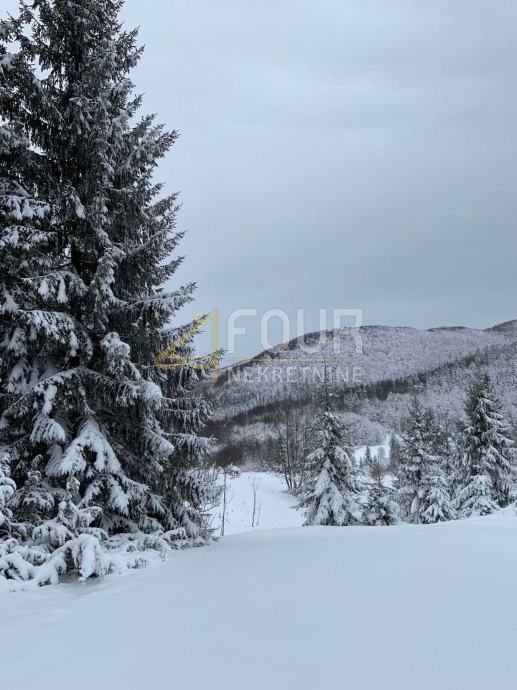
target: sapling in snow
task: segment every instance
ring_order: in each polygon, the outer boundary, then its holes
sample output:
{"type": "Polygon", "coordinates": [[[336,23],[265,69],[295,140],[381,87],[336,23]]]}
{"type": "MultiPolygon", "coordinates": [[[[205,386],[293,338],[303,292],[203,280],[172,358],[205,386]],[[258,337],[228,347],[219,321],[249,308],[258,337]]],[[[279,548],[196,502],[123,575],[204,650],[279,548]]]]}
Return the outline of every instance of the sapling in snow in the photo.
{"type": "Polygon", "coordinates": [[[399,515],[400,511],[397,503],[394,499],[394,494],[393,490],[384,484],[382,475],[379,474],[370,485],[367,491],[367,495],[366,502],[363,508],[362,517],[364,524],[372,526],[387,526],[395,524],[399,521],[399,515]]]}

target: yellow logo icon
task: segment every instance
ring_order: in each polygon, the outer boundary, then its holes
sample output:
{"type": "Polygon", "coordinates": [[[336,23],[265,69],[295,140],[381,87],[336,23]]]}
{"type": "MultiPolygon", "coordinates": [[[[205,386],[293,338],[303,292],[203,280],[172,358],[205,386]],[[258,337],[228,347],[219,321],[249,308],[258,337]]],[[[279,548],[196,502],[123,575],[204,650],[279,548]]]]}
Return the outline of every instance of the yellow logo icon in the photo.
{"type": "Polygon", "coordinates": [[[164,369],[169,369],[181,367],[187,367],[204,372],[212,372],[213,376],[217,377],[217,368],[222,354],[218,346],[218,310],[214,310],[209,314],[196,316],[192,323],[172,342],[163,350],[155,356],[153,362],[155,366],[164,369]],[[212,352],[207,354],[192,355],[189,353],[191,340],[198,334],[208,321],[212,321],[212,352]],[[187,352],[182,352],[183,348],[187,352]]]}

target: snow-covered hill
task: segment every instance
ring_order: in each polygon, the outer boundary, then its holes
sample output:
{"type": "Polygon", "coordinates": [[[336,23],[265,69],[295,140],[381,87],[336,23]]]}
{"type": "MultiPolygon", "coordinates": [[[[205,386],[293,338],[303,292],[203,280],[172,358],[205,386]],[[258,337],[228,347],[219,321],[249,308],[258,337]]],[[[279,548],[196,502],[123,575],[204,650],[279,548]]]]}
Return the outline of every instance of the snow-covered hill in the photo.
{"type": "Polygon", "coordinates": [[[433,370],[445,364],[497,345],[506,345],[517,340],[517,320],[483,330],[455,327],[436,328],[425,330],[403,327],[369,326],[307,334],[261,353],[248,362],[230,367],[223,371],[215,388],[215,394],[221,404],[219,416],[228,418],[258,406],[263,406],[287,398],[300,398],[307,394],[325,364],[334,374],[336,383],[341,386],[395,379],[433,370]]]}
{"type": "Polygon", "coordinates": [[[268,454],[268,445],[278,432],[278,425],[282,423],[282,412],[285,407],[309,410],[320,379],[324,361],[333,372],[336,391],[341,394],[342,409],[348,414],[347,423],[356,433],[352,442],[376,444],[392,431],[399,431],[411,394],[421,394],[426,404],[457,419],[463,414],[465,392],[481,369],[489,373],[509,415],[517,419],[517,321],[512,321],[484,330],[461,328],[442,328],[420,331],[415,329],[371,326],[358,329],[361,346],[361,354],[351,354],[357,340],[345,331],[332,331],[327,333],[319,351],[308,352],[307,343],[315,349],[319,334],[310,334],[269,350],[247,364],[229,369],[213,390],[219,415],[210,430],[219,440],[221,457],[230,456],[234,462],[250,460],[258,456],[264,461],[268,454]],[[355,369],[359,372],[357,381],[353,376],[355,369]]]}
{"type": "Polygon", "coordinates": [[[307,690],[349,687],[364,690],[514,690],[517,673],[514,627],[515,581],[517,573],[517,517],[500,515],[431,526],[403,526],[387,528],[298,528],[256,531],[230,536],[209,547],[180,552],[164,565],[82,585],[62,585],[32,592],[3,595],[0,604],[0,687],[12,690],[134,690],[164,688],[187,690],[307,690]]]}
{"type": "MultiPolygon", "coordinates": [[[[494,346],[471,357],[462,358],[442,366],[430,372],[418,376],[418,392],[424,404],[442,413],[449,413],[452,418],[461,418],[464,412],[465,394],[470,384],[483,372],[488,373],[510,418],[517,420],[517,341],[503,346],[494,346]]],[[[379,386],[377,390],[375,386],[366,387],[354,400],[354,408],[358,414],[391,429],[398,429],[401,419],[406,413],[410,397],[414,392],[415,379],[411,377],[395,382],[395,386],[379,386]]]]}

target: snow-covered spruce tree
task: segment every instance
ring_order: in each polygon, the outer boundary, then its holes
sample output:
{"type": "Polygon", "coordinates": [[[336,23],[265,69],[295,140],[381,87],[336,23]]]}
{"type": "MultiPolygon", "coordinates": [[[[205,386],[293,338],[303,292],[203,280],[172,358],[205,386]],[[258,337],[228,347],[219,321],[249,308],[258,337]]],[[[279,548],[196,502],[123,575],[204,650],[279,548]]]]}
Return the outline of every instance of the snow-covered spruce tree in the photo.
{"type": "MultiPolygon", "coordinates": [[[[6,579],[27,580],[34,576],[37,568],[41,569],[47,557],[44,549],[27,544],[27,527],[22,523],[18,523],[13,520],[13,511],[10,506],[11,500],[16,494],[16,485],[10,476],[10,458],[8,454],[0,451],[0,591],[6,579]]],[[[56,562],[54,571],[57,575],[58,564],[56,562]]]]}
{"type": "Polygon", "coordinates": [[[352,450],[347,442],[345,430],[339,416],[334,412],[332,402],[333,395],[330,390],[326,372],[319,399],[319,412],[316,426],[317,446],[308,456],[307,462],[313,468],[315,480],[311,483],[306,494],[298,506],[305,511],[305,525],[327,525],[346,526],[359,523],[357,499],[358,488],[352,450]]]}
{"type": "Polygon", "coordinates": [[[438,418],[432,409],[428,408],[426,412],[426,423],[430,452],[431,450],[430,462],[426,467],[423,478],[422,522],[431,523],[450,520],[456,517],[451,494],[452,479],[450,473],[450,461],[453,451],[449,434],[449,426],[448,419],[438,418]]]}
{"type": "Polygon", "coordinates": [[[441,466],[447,483],[448,489],[451,499],[455,496],[458,487],[459,471],[459,462],[461,458],[460,448],[462,435],[461,423],[459,419],[452,419],[448,413],[443,413],[434,417],[434,440],[433,445],[434,451],[442,460],[441,466]]]}
{"type": "Polygon", "coordinates": [[[395,524],[399,521],[400,510],[398,505],[393,496],[393,490],[384,485],[381,475],[373,481],[368,490],[366,503],[363,507],[363,516],[362,520],[366,525],[375,526],[387,526],[395,524]]]}
{"type": "Polygon", "coordinates": [[[391,469],[394,470],[397,468],[400,459],[401,449],[401,445],[399,440],[395,434],[391,434],[389,442],[389,464],[391,469]]]}
{"type": "Polygon", "coordinates": [[[8,506],[9,501],[16,491],[16,485],[10,477],[10,473],[8,463],[8,455],[4,453],[0,455],[0,535],[4,537],[11,535],[11,528],[12,512],[8,506]]]}
{"type": "Polygon", "coordinates": [[[194,471],[209,449],[209,442],[198,434],[209,411],[207,402],[191,393],[201,369],[213,366],[213,360],[198,361],[196,368],[187,363],[197,323],[177,329],[169,325],[178,310],[192,297],[193,283],[169,292],[162,287],[173,275],[181,259],[170,257],[182,235],[175,231],[176,196],[160,197],[161,186],[152,183],[154,168],[176,139],[149,116],[137,119],[141,98],[134,95],[129,75],[142,53],[136,44],[136,31],[124,32],[118,20],[123,0],[23,0],[17,17],[1,24],[0,43],[0,427],[0,443],[10,455],[11,478],[19,489],[6,501],[14,519],[24,525],[27,540],[48,557],[41,575],[32,571],[26,576],[49,582],[65,568],[76,567],[85,576],[110,570],[115,562],[102,554],[115,542],[131,550],[149,546],[166,548],[199,543],[206,538],[202,510],[207,488],[194,471]],[[175,343],[174,366],[163,368],[155,357],[175,343]]]}
{"type": "Polygon", "coordinates": [[[459,465],[459,487],[456,497],[456,506],[461,516],[489,514],[498,508],[508,505],[510,493],[515,481],[515,469],[512,462],[512,450],[513,442],[509,437],[509,425],[503,413],[489,377],[485,375],[472,385],[467,402],[466,411],[468,422],[464,430],[462,453],[459,465]]]}
{"type": "Polygon", "coordinates": [[[451,496],[448,480],[443,467],[443,459],[439,456],[434,456],[424,475],[424,488],[421,506],[421,521],[425,523],[432,523],[451,520],[456,517],[451,496]]]}
{"type": "Polygon", "coordinates": [[[448,481],[443,468],[443,458],[434,450],[434,418],[431,410],[425,408],[417,397],[413,397],[410,403],[403,436],[403,442],[398,467],[398,494],[403,516],[406,520],[416,523],[434,522],[452,519],[454,515],[449,489],[448,481]]]}
{"type": "Polygon", "coordinates": [[[422,522],[422,501],[424,494],[424,477],[426,470],[433,461],[430,445],[428,418],[424,407],[416,396],[411,399],[404,425],[403,440],[397,471],[398,485],[398,494],[402,515],[405,519],[411,522],[422,522]]]}
{"type": "Polygon", "coordinates": [[[363,464],[366,469],[370,469],[372,464],[372,458],[371,449],[369,445],[367,445],[363,462],[363,464]]]}

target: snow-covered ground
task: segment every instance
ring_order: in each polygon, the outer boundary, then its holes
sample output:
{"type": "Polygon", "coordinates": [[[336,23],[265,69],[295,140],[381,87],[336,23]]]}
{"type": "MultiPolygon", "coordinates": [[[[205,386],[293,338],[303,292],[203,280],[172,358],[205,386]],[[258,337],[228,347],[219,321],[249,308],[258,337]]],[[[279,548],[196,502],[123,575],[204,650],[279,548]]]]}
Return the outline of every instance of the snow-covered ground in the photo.
{"type": "Polygon", "coordinates": [[[379,528],[296,528],[250,532],[231,536],[212,546],[180,553],[163,566],[135,572],[127,576],[2,596],[0,633],[0,687],[12,690],[128,690],[146,688],[180,688],[184,690],[307,690],[349,687],[364,690],[514,690],[516,681],[515,624],[517,561],[517,518],[494,517],[432,526],[379,528]]]}
{"type": "MultiPolygon", "coordinates": [[[[298,511],[293,509],[297,502],[295,498],[286,493],[285,484],[281,477],[264,472],[243,472],[237,477],[228,479],[227,506],[225,524],[225,536],[254,529],[264,529],[300,526],[303,521],[303,515],[298,511]],[[254,491],[256,496],[255,513],[253,509],[253,501],[254,491]]],[[[216,534],[220,533],[222,506],[214,509],[212,526],[216,529],[216,534]]]]}
{"type": "MultiPolygon", "coordinates": [[[[375,445],[370,445],[371,458],[381,458],[385,464],[389,459],[389,438],[387,438],[383,444],[375,445]]],[[[365,459],[367,448],[367,446],[357,446],[354,451],[355,457],[357,462],[363,462],[365,459]]]]}
{"type": "MultiPolygon", "coordinates": [[[[367,690],[513,690],[516,686],[515,621],[517,566],[517,519],[512,513],[429,526],[251,529],[249,509],[250,476],[247,472],[234,481],[233,529],[249,530],[226,537],[211,546],[177,553],[165,564],[99,580],[0,595],[0,688],[14,690],[121,690],[171,688],[186,690],[309,690],[346,687],[367,690]]],[[[291,520],[298,525],[302,516],[290,508],[294,500],[282,492],[280,480],[260,474],[262,507],[260,527],[291,520]]]]}

